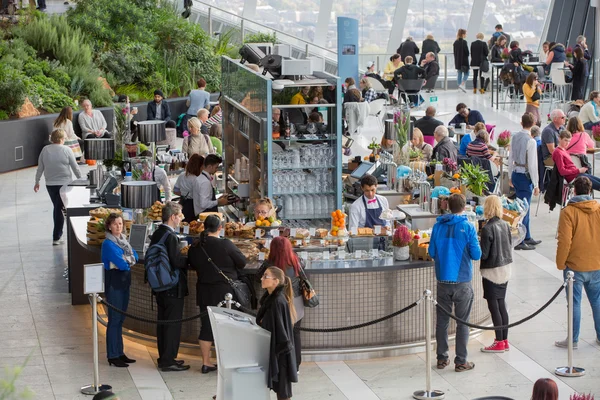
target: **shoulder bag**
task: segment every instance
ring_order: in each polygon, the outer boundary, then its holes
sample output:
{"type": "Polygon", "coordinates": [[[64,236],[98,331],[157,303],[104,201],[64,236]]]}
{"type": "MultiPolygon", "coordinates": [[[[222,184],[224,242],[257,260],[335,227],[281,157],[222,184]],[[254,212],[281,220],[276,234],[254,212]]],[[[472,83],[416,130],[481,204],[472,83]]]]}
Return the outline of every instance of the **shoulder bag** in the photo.
{"type": "Polygon", "coordinates": [[[299,269],[300,274],[299,279],[300,277],[300,283],[304,304],[304,306],[310,308],[314,308],[318,306],[320,302],[316,292],[308,279],[301,265],[299,269]]]}
{"type": "Polygon", "coordinates": [[[484,73],[490,72],[489,71],[490,65],[488,59],[484,57],[480,65],[480,71],[484,73]]]}
{"type": "Polygon", "coordinates": [[[233,290],[234,294],[234,299],[241,304],[242,307],[246,309],[250,309],[251,305],[251,293],[248,285],[240,280],[233,280],[223,273],[221,269],[216,265],[212,259],[205,250],[203,246],[201,246],[202,250],[206,256],[208,261],[225,280],[229,283],[233,290]]]}

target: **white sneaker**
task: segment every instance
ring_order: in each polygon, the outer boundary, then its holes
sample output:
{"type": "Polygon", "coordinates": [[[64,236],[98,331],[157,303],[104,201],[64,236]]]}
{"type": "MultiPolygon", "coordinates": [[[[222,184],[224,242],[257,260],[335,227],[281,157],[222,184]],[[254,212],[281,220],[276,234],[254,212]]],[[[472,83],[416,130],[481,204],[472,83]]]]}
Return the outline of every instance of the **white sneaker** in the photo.
{"type": "Polygon", "coordinates": [[[459,87],[458,87],[462,92],[466,93],[466,90],[463,85],[459,85],[459,87]]]}
{"type": "Polygon", "coordinates": [[[57,240],[55,240],[52,242],[53,246],[61,245],[65,242],[61,239],[57,240]]]}
{"type": "MultiPolygon", "coordinates": [[[[558,347],[563,348],[567,348],[568,346],[568,344],[567,339],[563,339],[565,340],[557,341],[555,342],[555,346],[558,347]]],[[[577,349],[578,347],[578,342],[573,342],[573,349],[577,349]]]]}

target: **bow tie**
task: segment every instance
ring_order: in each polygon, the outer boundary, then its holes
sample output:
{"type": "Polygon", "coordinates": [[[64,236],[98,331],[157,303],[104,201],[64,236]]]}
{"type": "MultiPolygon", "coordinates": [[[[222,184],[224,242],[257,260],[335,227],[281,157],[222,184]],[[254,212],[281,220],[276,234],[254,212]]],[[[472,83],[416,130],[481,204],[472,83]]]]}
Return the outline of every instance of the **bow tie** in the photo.
{"type": "Polygon", "coordinates": [[[372,204],[377,202],[377,200],[375,197],[374,199],[368,200],[367,199],[367,204],[372,204]]]}

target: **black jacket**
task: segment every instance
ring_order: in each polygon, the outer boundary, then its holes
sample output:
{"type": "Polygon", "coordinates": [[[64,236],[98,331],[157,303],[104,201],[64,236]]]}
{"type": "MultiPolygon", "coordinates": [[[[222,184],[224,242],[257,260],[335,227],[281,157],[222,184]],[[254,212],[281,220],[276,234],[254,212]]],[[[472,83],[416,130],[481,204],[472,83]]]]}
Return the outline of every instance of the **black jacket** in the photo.
{"type": "Polygon", "coordinates": [[[556,165],[555,165],[550,176],[550,178],[546,186],[546,192],[544,196],[544,202],[549,205],[550,211],[553,211],[557,204],[560,205],[562,204],[563,178],[560,174],[556,165]]]}
{"type": "Polygon", "coordinates": [[[493,217],[486,223],[481,232],[481,239],[480,243],[482,253],[480,267],[482,269],[499,267],[513,263],[512,254],[512,238],[509,224],[497,217],[493,217]]]}
{"type": "Polygon", "coordinates": [[[413,64],[407,64],[394,71],[394,78],[397,82],[399,79],[406,80],[414,80],[419,79],[423,77],[425,73],[424,69],[413,64]]]}
{"type": "Polygon", "coordinates": [[[487,45],[484,41],[480,40],[475,40],[477,41],[472,42],[470,47],[471,59],[470,65],[474,67],[480,67],[484,59],[488,59],[489,50],[487,45]]]}
{"type": "Polygon", "coordinates": [[[439,63],[436,61],[432,61],[424,65],[425,75],[425,79],[428,80],[434,76],[439,76],[439,63]]]}
{"type": "Polygon", "coordinates": [[[438,161],[442,162],[444,158],[450,158],[456,162],[458,155],[458,151],[457,147],[451,139],[447,137],[445,137],[433,148],[432,159],[438,160],[438,161]]]}
{"type": "MultiPolygon", "coordinates": [[[[170,108],[167,101],[163,100],[161,103],[162,115],[162,120],[167,122],[171,120],[171,115],[170,108]]],[[[157,105],[154,101],[150,101],[147,106],[147,120],[156,120],[156,109],[157,105]]]]}
{"type": "Polygon", "coordinates": [[[461,67],[465,67],[469,68],[469,49],[466,40],[460,38],[455,41],[453,45],[453,50],[455,66],[455,70],[461,70],[461,67]]]}
{"type": "Polygon", "coordinates": [[[494,45],[491,49],[491,54],[490,61],[493,62],[503,62],[503,60],[501,56],[503,52],[504,48],[497,45],[494,45]]]}
{"type": "Polygon", "coordinates": [[[415,122],[415,128],[420,129],[424,136],[433,136],[435,129],[439,126],[444,124],[443,122],[436,119],[433,117],[425,116],[415,122]]]}
{"type": "Polygon", "coordinates": [[[437,55],[441,50],[438,44],[435,40],[427,39],[425,39],[422,44],[421,50],[421,54],[419,62],[419,66],[421,62],[425,57],[427,53],[432,52],[436,55],[436,61],[437,59],[437,55]]]}
{"type": "Polygon", "coordinates": [[[402,42],[400,46],[397,50],[397,54],[400,54],[401,58],[401,59],[404,63],[405,57],[409,56],[413,57],[413,63],[417,64],[415,63],[417,62],[416,58],[416,54],[420,53],[419,52],[419,48],[414,41],[407,41],[409,40],[402,42]]]}
{"type": "Polygon", "coordinates": [[[179,247],[179,239],[176,234],[165,225],[163,224],[158,227],[151,237],[150,245],[152,245],[159,242],[164,235],[169,232],[171,233],[165,241],[171,267],[173,270],[178,269],[180,270],[180,278],[178,284],[172,288],[166,291],[159,293],[171,297],[183,298],[189,294],[187,283],[187,278],[186,261],[184,257],[182,257],[179,247]]]}
{"type": "Polygon", "coordinates": [[[524,61],[522,55],[522,51],[520,48],[516,47],[512,49],[511,50],[509,54],[509,62],[512,63],[517,63],[521,65],[525,62],[524,61]]]}
{"type": "Polygon", "coordinates": [[[283,286],[275,289],[270,296],[266,291],[260,301],[260,306],[256,318],[257,323],[263,328],[271,333],[270,348],[269,371],[267,381],[268,387],[272,389],[278,386],[279,390],[278,395],[283,398],[291,398],[291,393],[281,393],[282,389],[286,388],[287,384],[298,381],[296,363],[293,328],[289,306],[283,292],[283,286]]]}

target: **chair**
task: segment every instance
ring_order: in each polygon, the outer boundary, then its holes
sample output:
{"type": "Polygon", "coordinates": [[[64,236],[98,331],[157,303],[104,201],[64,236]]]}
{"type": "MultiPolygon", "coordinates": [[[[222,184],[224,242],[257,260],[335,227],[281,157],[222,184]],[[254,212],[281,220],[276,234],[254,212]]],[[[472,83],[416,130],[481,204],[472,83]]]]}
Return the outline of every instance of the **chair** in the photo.
{"type": "Polygon", "coordinates": [[[490,140],[493,140],[495,135],[495,131],[496,125],[486,124],[485,123],[486,129],[486,130],[489,134],[490,140]]]}
{"type": "Polygon", "coordinates": [[[376,79],[371,77],[366,77],[366,78],[371,85],[372,88],[377,92],[383,92],[387,93],[388,91],[379,80],[376,79]]]}
{"type": "Polygon", "coordinates": [[[419,102],[421,92],[423,85],[424,79],[409,79],[405,80],[400,78],[397,82],[397,86],[400,93],[404,93],[406,97],[409,95],[417,96],[419,102]]]}
{"type": "Polygon", "coordinates": [[[290,123],[295,124],[305,124],[306,122],[306,117],[304,113],[301,109],[297,108],[291,108],[286,110],[285,110],[290,121],[290,123]]]}
{"type": "Polygon", "coordinates": [[[439,75],[435,75],[426,81],[425,85],[423,85],[423,89],[433,91],[435,90],[435,86],[437,82],[439,75]]]}
{"type": "Polygon", "coordinates": [[[377,99],[369,103],[369,114],[367,115],[375,117],[378,123],[381,132],[383,130],[383,126],[382,117],[384,107],[386,103],[386,99],[377,99]]]}
{"type": "Polygon", "coordinates": [[[563,63],[552,63],[550,73],[550,77],[552,81],[552,94],[551,107],[555,103],[554,98],[554,94],[557,93],[559,101],[556,102],[559,104],[566,103],[568,96],[569,88],[572,84],[566,82],[564,72],[561,68],[565,67],[563,63]]]}

